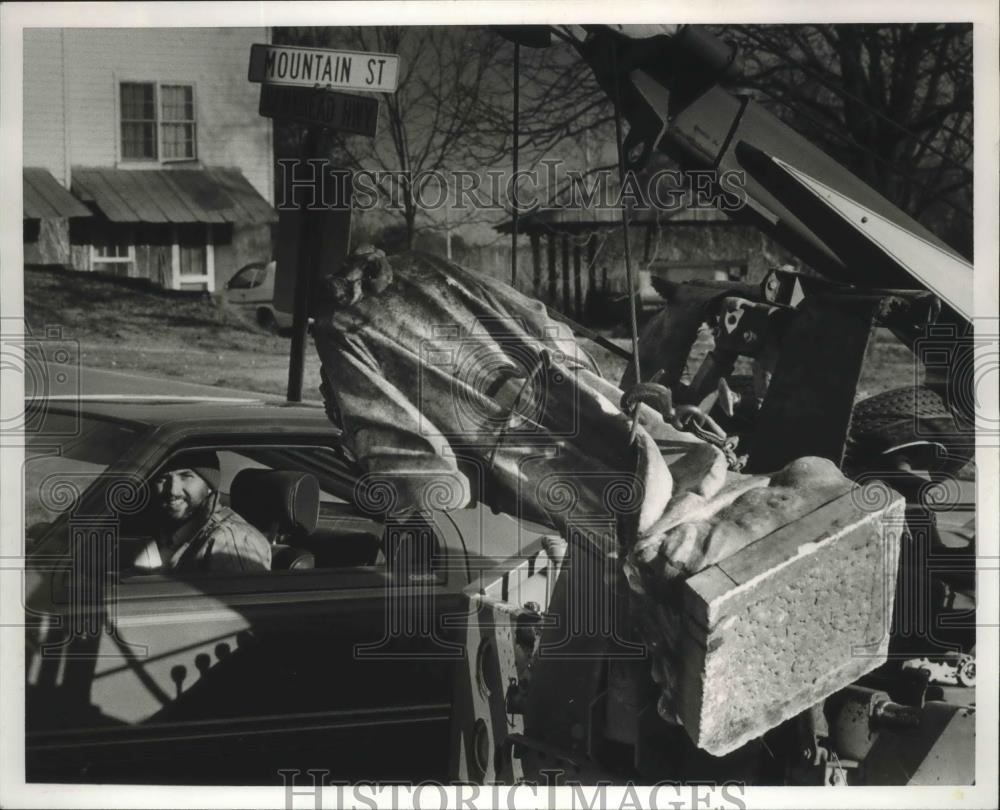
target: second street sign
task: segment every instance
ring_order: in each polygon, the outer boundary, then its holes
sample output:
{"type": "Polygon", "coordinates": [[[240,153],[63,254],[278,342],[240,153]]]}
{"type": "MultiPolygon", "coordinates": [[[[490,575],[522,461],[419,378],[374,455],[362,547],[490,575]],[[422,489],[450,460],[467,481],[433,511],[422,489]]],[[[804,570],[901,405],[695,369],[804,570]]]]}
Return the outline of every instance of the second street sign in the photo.
{"type": "Polygon", "coordinates": [[[266,85],[261,86],[259,113],[263,116],[323,126],[339,131],[374,137],[377,132],[379,109],[379,101],[374,98],[303,87],[266,85]]]}
{"type": "Polygon", "coordinates": [[[331,50],[278,45],[252,44],[248,77],[253,82],[314,87],[318,86],[392,93],[397,89],[399,55],[389,54],[331,50]]]}

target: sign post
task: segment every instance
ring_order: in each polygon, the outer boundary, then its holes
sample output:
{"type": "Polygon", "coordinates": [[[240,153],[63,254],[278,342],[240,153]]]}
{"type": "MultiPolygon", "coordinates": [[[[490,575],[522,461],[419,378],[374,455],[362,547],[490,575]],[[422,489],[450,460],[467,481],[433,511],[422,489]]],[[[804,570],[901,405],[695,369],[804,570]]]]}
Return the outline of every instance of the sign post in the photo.
{"type": "MultiPolygon", "coordinates": [[[[301,151],[302,164],[314,172],[311,190],[295,180],[285,191],[285,200],[291,199],[295,209],[279,213],[279,245],[275,284],[276,301],[280,292],[288,298],[289,275],[294,268],[293,321],[287,394],[288,401],[301,402],[312,278],[323,266],[333,267],[346,259],[350,249],[350,221],[351,217],[350,176],[337,193],[337,204],[327,209],[324,185],[332,178],[319,154],[322,128],[374,137],[377,132],[379,102],[372,97],[336,92],[332,88],[391,93],[397,88],[399,60],[398,55],[321,49],[255,43],[251,48],[248,79],[261,84],[259,112],[262,116],[299,122],[307,125],[301,151]],[[310,191],[311,206],[301,204],[305,191],[310,191]]],[[[338,182],[345,179],[343,173],[333,176],[338,182]]]]}
{"type": "MultiPolygon", "coordinates": [[[[308,326],[308,308],[312,275],[311,270],[316,267],[315,242],[312,225],[314,219],[313,212],[307,209],[301,212],[301,234],[300,241],[301,249],[296,280],[293,313],[293,328],[290,351],[289,377],[286,397],[289,402],[301,402],[308,326]]],[[[310,126],[307,130],[304,139],[302,152],[306,159],[318,153],[319,133],[317,128],[310,126]]]]}

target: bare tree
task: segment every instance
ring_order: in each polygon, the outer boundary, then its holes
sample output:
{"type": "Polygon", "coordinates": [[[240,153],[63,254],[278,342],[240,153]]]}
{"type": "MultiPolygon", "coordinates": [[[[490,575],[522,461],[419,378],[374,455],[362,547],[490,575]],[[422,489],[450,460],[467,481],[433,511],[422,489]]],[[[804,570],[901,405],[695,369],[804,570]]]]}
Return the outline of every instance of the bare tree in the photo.
{"type": "MultiPolygon", "coordinates": [[[[476,116],[481,110],[480,99],[496,70],[496,53],[504,42],[484,28],[424,27],[365,27],[282,29],[274,37],[284,43],[399,54],[400,72],[397,92],[383,95],[379,136],[373,139],[335,134],[330,142],[333,155],[347,168],[383,173],[378,188],[384,200],[399,210],[406,230],[406,244],[412,247],[421,210],[418,184],[435,173],[474,165],[475,151],[470,134],[479,124],[476,116]]],[[[441,198],[436,188],[430,196],[441,198]]]]}
{"type": "MultiPolygon", "coordinates": [[[[714,26],[714,33],[738,45],[744,72],[733,90],[753,92],[761,103],[917,219],[961,250],[971,249],[972,161],[972,34],[970,25],[956,24],[770,25],[714,26]]],[[[613,142],[613,104],[572,50],[556,45],[546,49],[521,48],[521,149],[527,161],[557,150],[613,142]]],[[[487,147],[511,148],[509,99],[482,98],[478,135],[487,147]]],[[[503,72],[513,73],[512,44],[497,53],[503,72]]]]}
{"type": "Polygon", "coordinates": [[[973,126],[972,27],[966,24],[749,25],[717,30],[739,46],[744,68],[740,86],[757,92],[762,103],[898,205],[961,250],[971,254],[973,126]]]}
{"type": "MultiPolygon", "coordinates": [[[[588,140],[594,146],[614,136],[613,110],[607,97],[588,68],[573,49],[559,44],[544,48],[520,48],[518,57],[520,122],[517,138],[523,166],[531,166],[557,149],[564,150],[568,146],[584,147],[588,140]]],[[[477,126],[473,134],[475,154],[485,162],[492,162],[509,156],[513,148],[514,134],[512,127],[513,91],[480,97],[477,112],[477,126]]],[[[513,43],[505,42],[495,55],[497,73],[512,87],[515,68],[515,51],[513,43]]]]}

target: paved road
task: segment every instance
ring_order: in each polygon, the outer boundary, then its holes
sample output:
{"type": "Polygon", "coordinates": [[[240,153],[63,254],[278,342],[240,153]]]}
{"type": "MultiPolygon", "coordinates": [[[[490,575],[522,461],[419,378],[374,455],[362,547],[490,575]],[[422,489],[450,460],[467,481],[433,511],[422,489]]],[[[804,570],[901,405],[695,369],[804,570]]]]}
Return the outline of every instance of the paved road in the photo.
{"type": "MultiPolygon", "coordinates": [[[[224,397],[251,398],[269,400],[283,400],[281,396],[243,390],[190,383],[177,379],[147,376],[131,372],[115,371],[50,363],[48,367],[47,394],[67,396],[78,392],[81,396],[114,395],[118,396],[139,395],[157,395],[183,397],[224,397]]],[[[29,395],[30,387],[26,379],[25,396],[29,395]]]]}

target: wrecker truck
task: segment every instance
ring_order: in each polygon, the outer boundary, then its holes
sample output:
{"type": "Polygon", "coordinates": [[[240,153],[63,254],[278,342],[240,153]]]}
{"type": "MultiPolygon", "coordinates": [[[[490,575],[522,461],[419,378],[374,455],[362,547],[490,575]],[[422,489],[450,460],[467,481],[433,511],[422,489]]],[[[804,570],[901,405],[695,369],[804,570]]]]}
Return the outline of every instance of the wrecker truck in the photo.
{"type": "Polygon", "coordinates": [[[751,99],[723,87],[738,74],[737,50],[699,26],[563,26],[505,28],[500,32],[519,46],[547,47],[556,39],[575,48],[630,129],[618,149],[622,167],[639,170],[659,151],[688,171],[741,174],[746,200],[727,215],[761,229],[814,272],[773,269],[760,284],[724,281],[661,285],[669,304],[648,322],[637,341],[640,362],[628,368],[620,388],[656,384],[667,406],[699,406],[705,438],[726,449],[731,468],[749,474],[771,472],[807,455],[833,461],[853,483],[853,489],[719,564],[688,578],[669,599],[686,630],[667,639],[678,655],[672,704],[660,703],[656,630],[635,631],[649,605],[610,585],[620,564],[585,541],[586,527],[543,566],[535,558],[511,561],[502,574],[484,578],[467,591],[481,621],[467,635],[468,686],[455,708],[469,716],[452,767],[463,779],[546,782],[553,772],[580,783],[709,779],[717,783],[845,785],[968,784],[974,782],[975,550],[973,374],[973,276],[970,262],[751,99]],[[859,376],[874,329],[885,328],[913,352],[921,383],[857,401],[859,376]],[[699,329],[713,327],[716,344],[692,377],[683,374],[699,329]],[[584,620],[574,606],[583,594],[620,618],[613,628],[584,620]],[[740,356],[755,363],[755,385],[741,389],[732,372],[740,356]],[[919,635],[905,625],[917,614],[927,620],[919,635]]]}

